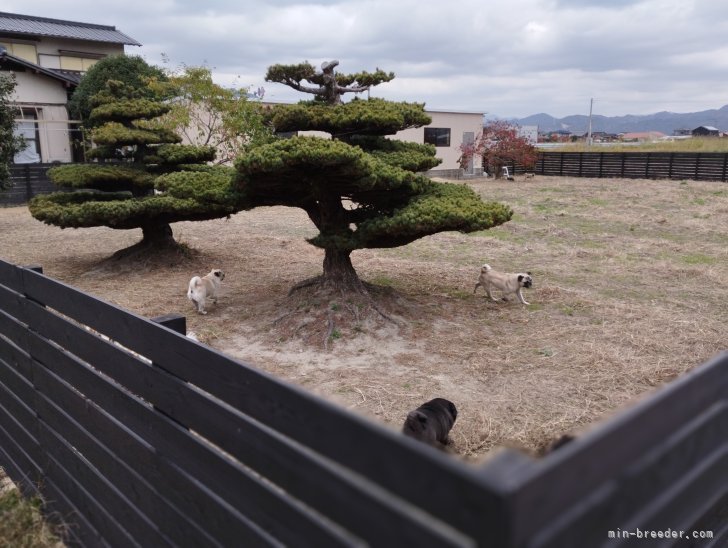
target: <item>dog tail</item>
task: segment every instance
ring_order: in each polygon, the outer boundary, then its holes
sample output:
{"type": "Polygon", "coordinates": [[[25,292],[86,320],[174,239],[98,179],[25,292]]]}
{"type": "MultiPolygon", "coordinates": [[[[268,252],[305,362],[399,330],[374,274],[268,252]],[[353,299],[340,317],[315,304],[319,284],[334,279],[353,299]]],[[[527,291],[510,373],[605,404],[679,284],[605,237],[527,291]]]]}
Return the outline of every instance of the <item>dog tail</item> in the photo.
{"type": "Polygon", "coordinates": [[[190,300],[194,300],[193,297],[193,291],[201,282],[201,278],[198,276],[194,276],[190,281],[188,288],[188,290],[187,295],[190,300]]]}
{"type": "Polygon", "coordinates": [[[486,272],[493,269],[491,267],[489,264],[483,264],[481,268],[482,273],[483,272],[486,272]]]}

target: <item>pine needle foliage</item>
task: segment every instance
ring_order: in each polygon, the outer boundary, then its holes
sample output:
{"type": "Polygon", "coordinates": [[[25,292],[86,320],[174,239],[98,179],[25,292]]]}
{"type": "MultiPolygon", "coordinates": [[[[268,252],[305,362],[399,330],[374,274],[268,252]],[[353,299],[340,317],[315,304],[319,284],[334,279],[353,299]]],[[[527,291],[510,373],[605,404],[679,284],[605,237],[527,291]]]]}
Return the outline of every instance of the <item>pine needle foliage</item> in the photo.
{"type": "Polygon", "coordinates": [[[11,99],[17,84],[14,74],[11,72],[6,73],[0,73],[0,190],[6,189],[11,186],[10,178],[9,165],[16,154],[26,147],[24,140],[14,134],[15,124],[15,119],[19,114],[18,108],[11,104],[11,99]]]}

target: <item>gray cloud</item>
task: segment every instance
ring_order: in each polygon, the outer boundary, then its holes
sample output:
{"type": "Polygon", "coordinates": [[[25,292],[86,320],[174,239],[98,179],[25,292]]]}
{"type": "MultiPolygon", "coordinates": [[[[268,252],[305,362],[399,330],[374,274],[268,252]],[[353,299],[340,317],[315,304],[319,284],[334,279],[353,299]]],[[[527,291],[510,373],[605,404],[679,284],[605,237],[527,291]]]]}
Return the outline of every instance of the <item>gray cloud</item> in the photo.
{"type": "Polygon", "coordinates": [[[241,3],[225,1],[193,2],[186,0],[126,1],[122,4],[103,4],[90,0],[62,4],[54,0],[0,1],[0,10],[113,25],[143,43],[142,47],[128,50],[158,65],[164,52],[173,64],[210,65],[220,83],[266,87],[269,99],[296,100],[298,95],[282,86],[262,81],[269,64],[309,61],[317,65],[331,58],[340,58],[342,72],[381,69],[395,71],[397,78],[372,92],[391,99],[425,102],[431,107],[481,111],[503,116],[523,116],[541,111],[560,116],[586,111],[590,97],[595,97],[595,112],[607,115],[650,113],[665,110],[684,112],[720,107],[728,101],[720,91],[726,78],[728,55],[719,38],[728,30],[728,5],[710,0],[591,0],[504,0],[485,3],[475,0],[458,0],[448,3],[431,0],[337,0],[322,1],[294,0],[241,3]]]}

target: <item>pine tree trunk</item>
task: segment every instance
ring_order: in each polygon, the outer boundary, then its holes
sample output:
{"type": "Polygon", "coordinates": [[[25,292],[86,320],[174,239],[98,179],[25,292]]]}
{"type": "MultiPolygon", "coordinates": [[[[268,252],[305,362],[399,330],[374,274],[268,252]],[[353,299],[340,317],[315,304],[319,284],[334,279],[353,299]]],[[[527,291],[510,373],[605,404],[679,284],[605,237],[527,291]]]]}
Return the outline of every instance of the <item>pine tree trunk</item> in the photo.
{"type": "Polygon", "coordinates": [[[364,287],[358,275],[353,267],[350,256],[351,250],[341,250],[333,248],[326,248],[323,264],[323,285],[336,289],[341,289],[347,291],[363,292],[364,287]]]}
{"type": "Polygon", "coordinates": [[[143,237],[141,245],[151,247],[156,247],[160,248],[165,247],[173,247],[177,245],[174,239],[171,227],[168,223],[155,223],[151,222],[142,226],[143,237]]]}

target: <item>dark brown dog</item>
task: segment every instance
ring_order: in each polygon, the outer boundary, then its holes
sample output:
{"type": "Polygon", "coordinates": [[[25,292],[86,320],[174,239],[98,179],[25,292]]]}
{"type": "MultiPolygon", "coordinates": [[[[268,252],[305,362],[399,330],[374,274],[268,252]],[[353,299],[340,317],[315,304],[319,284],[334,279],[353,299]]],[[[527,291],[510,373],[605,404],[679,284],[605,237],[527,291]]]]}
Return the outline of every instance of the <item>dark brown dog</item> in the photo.
{"type": "Polygon", "coordinates": [[[453,426],[457,417],[457,409],[453,403],[443,398],[435,398],[423,404],[415,410],[408,413],[402,430],[403,434],[433,446],[440,448],[447,445],[449,432],[453,426]]]}

